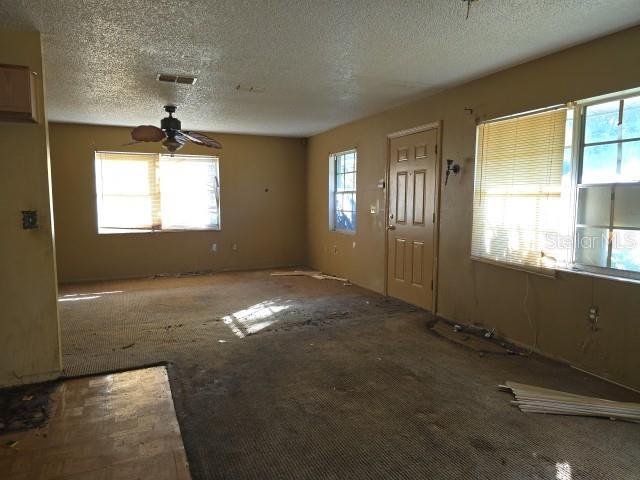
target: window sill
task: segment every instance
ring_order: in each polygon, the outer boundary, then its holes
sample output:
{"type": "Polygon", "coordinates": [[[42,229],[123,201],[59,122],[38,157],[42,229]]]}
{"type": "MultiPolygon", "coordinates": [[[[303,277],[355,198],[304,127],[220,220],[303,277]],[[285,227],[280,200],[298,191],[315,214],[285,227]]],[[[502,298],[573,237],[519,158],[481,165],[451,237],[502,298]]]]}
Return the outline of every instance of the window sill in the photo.
{"type": "Polygon", "coordinates": [[[556,279],[556,273],[557,269],[552,269],[518,264],[493,260],[475,256],[471,256],[471,260],[480,263],[482,263],[504,268],[542,276],[547,278],[556,279]]]}
{"type": "Polygon", "coordinates": [[[531,266],[508,263],[472,256],[471,260],[477,262],[491,265],[502,268],[519,271],[526,273],[533,274],[552,279],[557,279],[557,273],[563,273],[572,274],[613,281],[640,285],[640,273],[637,278],[621,275],[614,275],[590,270],[579,267],[569,267],[541,268],[531,266]]]}
{"type": "Polygon", "coordinates": [[[356,234],[356,231],[354,230],[352,231],[348,230],[344,230],[332,229],[331,228],[330,233],[336,233],[346,235],[350,235],[352,236],[356,234]]]}
{"type": "Polygon", "coordinates": [[[640,285],[640,274],[638,278],[621,275],[615,275],[588,270],[576,267],[569,267],[565,268],[557,268],[558,272],[573,274],[595,278],[613,281],[633,284],[640,285]]]}
{"type": "Polygon", "coordinates": [[[167,233],[190,232],[222,231],[223,230],[220,227],[216,228],[195,228],[173,229],[163,229],[159,230],[143,229],[99,229],[97,232],[98,235],[106,235],[139,234],[148,234],[167,233]]]}

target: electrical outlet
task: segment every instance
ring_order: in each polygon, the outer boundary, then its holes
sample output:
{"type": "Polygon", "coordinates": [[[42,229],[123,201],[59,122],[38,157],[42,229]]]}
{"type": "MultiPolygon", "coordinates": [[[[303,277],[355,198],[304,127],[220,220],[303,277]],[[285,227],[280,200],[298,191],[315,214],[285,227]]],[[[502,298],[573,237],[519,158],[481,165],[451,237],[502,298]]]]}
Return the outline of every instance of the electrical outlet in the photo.
{"type": "Polygon", "coordinates": [[[214,242],[211,246],[211,252],[215,253],[216,251],[217,253],[217,244],[215,243],[214,242]]]}
{"type": "Polygon", "coordinates": [[[338,254],[338,249],[337,245],[333,245],[333,254],[336,255],[338,254]]]}
{"type": "Polygon", "coordinates": [[[22,229],[34,229],[39,228],[38,219],[38,212],[34,210],[27,210],[22,212],[22,229]]]}
{"type": "Polygon", "coordinates": [[[235,242],[232,246],[232,250],[235,251],[237,251],[238,248],[236,243],[235,242]]]}

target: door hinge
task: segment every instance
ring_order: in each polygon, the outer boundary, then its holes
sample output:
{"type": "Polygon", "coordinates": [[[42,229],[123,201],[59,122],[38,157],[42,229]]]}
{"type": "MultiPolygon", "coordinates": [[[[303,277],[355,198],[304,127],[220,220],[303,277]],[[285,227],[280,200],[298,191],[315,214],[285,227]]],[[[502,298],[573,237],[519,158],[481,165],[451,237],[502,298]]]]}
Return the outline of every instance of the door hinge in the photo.
{"type": "Polygon", "coordinates": [[[435,153],[437,156],[438,150],[438,146],[436,143],[435,148],[435,153]]]}
{"type": "Polygon", "coordinates": [[[435,223],[436,219],[436,215],[437,214],[433,213],[432,218],[432,222],[435,223]]]}
{"type": "Polygon", "coordinates": [[[434,282],[432,278],[431,283],[431,290],[435,289],[434,288],[434,282]]]}

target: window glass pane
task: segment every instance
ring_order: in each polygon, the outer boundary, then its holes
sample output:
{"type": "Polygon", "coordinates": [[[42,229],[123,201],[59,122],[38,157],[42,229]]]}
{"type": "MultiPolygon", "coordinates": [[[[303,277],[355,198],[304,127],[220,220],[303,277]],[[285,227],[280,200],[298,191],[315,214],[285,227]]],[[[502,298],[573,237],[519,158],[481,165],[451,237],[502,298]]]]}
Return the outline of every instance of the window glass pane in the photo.
{"type": "Polygon", "coordinates": [[[622,151],[621,170],[621,181],[640,181],[640,141],[635,141],[631,142],[625,142],[621,144],[622,151]]]}
{"type": "Polygon", "coordinates": [[[619,128],[618,124],[619,116],[619,110],[620,102],[617,100],[610,102],[590,106],[586,108],[585,136],[585,143],[590,143],[615,140],[618,139],[619,128]]]}
{"type": "Polygon", "coordinates": [[[613,268],[631,271],[640,271],[640,231],[624,230],[614,230],[613,234],[612,245],[611,265],[613,268]]]}
{"type": "Polygon", "coordinates": [[[343,155],[340,155],[336,156],[336,172],[339,173],[343,173],[344,171],[344,157],[343,155]]]}
{"type": "Polygon", "coordinates": [[[350,153],[345,155],[344,159],[345,165],[345,172],[351,172],[355,171],[355,155],[354,153],[350,153]]]}
{"type": "Polygon", "coordinates": [[[345,190],[349,190],[351,191],[355,190],[355,173],[349,173],[345,175],[345,179],[344,186],[345,190]]]}
{"type": "Polygon", "coordinates": [[[338,174],[336,177],[336,189],[337,191],[341,191],[344,190],[344,178],[345,180],[344,174],[338,174]]]}
{"type": "Polygon", "coordinates": [[[616,186],[615,195],[614,222],[614,226],[619,227],[636,227],[640,228],[640,185],[636,186],[616,186]]]}
{"type": "Polygon", "coordinates": [[[632,98],[624,99],[622,134],[623,139],[640,137],[640,97],[636,97],[632,98]]]}
{"type": "Polygon", "coordinates": [[[577,224],[581,224],[595,226],[609,226],[610,220],[611,194],[611,187],[591,187],[579,189],[578,198],[577,224]]]}
{"type": "Polygon", "coordinates": [[[617,164],[618,144],[609,144],[584,147],[582,174],[581,183],[605,183],[617,181],[617,164]]]}
{"type": "Polygon", "coordinates": [[[577,264],[605,267],[607,266],[608,229],[584,227],[577,227],[576,232],[576,245],[575,260],[577,264]]]}
{"type": "Polygon", "coordinates": [[[342,210],[347,211],[353,211],[355,210],[354,205],[355,201],[355,197],[354,194],[344,194],[343,197],[343,201],[342,210]]]}
{"type": "Polygon", "coordinates": [[[181,228],[211,228],[217,226],[218,222],[217,197],[216,193],[217,163],[214,158],[178,156],[162,156],[160,164],[161,209],[162,229],[181,228]]]}
{"type": "Polygon", "coordinates": [[[340,230],[355,230],[355,212],[345,211],[336,211],[336,228],[340,230]]]}

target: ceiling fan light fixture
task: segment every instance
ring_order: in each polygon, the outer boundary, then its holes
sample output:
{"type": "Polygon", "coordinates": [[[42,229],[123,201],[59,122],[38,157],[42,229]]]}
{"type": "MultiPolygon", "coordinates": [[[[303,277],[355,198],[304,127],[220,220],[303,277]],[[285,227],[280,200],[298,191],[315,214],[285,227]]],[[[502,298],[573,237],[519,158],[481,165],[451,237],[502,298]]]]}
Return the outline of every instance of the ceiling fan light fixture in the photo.
{"type": "Polygon", "coordinates": [[[163,146],[172,154],[182,147],[185,143],[189,142],[198,145],[216,149],[221,149],[222,145],[217,141],[204,134],[198,132],[183,130],[179,119],[173,116],[177,109],[176,105],[168,104],[163,107],[168,116],[162,118],[160,128],[152,125],[141,125],[134,128],[131,132],[131,137],[133,141],[127,145],[143,142],[153,142],[162,141],[163,146]]]}

